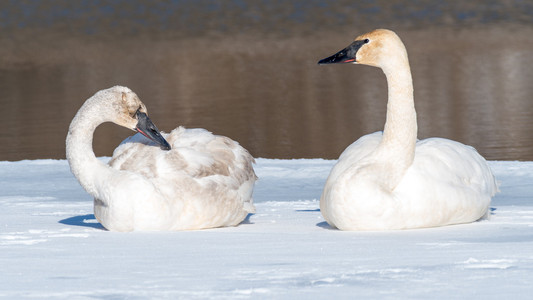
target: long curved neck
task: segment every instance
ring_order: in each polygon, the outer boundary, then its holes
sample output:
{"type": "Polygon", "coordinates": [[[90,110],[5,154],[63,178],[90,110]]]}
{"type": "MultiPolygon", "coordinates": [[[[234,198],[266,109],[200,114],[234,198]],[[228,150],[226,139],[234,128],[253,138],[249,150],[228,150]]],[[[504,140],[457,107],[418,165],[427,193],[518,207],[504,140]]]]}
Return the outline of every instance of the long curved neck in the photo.
{"type": "Polygon", "coordinates": [[[72,172],[86,191],[93,196],[99,198],[97,186],[105,182],[106,178],[116,171],[112,169],[97,159],[92,148],[93,135],[97,126],[106,121],[104,118],[98,118],[98,116],[102,116],[101,111],[98,106],[98,102],[90,99],[85,102],[72,121],[70,125],[66,141],[66,156],[72,172]]]}
{"type": "Polygon", "coordinates": [[[382,67],[387,79],[388,87],[388,99],[386,121],[383,133],[383,137],[374,154],[377,156],[377,160],[386,164],[386,187],[391,190],[395,188],[413,162],[415,151],[417,135],[417,125],[413,94],[413,86],[411,74],[406,52],[404,51],[390,61],[386,66],[382,67]]]}

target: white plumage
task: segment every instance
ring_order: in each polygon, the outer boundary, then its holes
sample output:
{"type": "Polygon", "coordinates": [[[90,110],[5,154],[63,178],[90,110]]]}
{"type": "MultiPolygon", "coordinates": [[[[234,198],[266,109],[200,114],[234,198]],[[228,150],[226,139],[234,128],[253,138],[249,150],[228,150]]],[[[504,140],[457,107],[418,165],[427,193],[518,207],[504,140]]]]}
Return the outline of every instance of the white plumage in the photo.
{"type": "Polygon", "coordinates": [[[136,118],[136,111],[146,112],[145,107],[130,89],[123,87],[114,87],[99,92],[85,102],[71,124],[67,138],[67,156],[73,173],[88,192],[95,197],[94,204],[95,215],[105,228],[116,231],[149,230],[191,230],[236,225],[243,221],[249,212],[254,212],[252,193],[256,177],[252,167],[253,157],[237,143],[226,137],[214,135],[204,129],[186,129],[180,126],[168,134],[163,134],[160,138],[151,136],[150,129],[158,132],[155,126],[146,130],[138,126],[140,117],[136,118]],[[139,133],[125,140],[114,152],[108,166],[96,159],[91,146],[93,132],[97,125],[106,121],[110,121],[146,134],[150,139],[139,133]],[[166,147],[170,143],[171,151],[160,150],[159,145],[166,147]]]}
{"type": "Polygon", "coordinates": [[[472,222],[477,220],[488,214],[491,198],[497,191],[497,185],[494,177],[484,158],[473,148],[454,141],[440,138],[432,138],[420,141],[416,140],[417,128],[411,75],[405,47],[397,35],[392,31],[380,29],[358,37],[351,45],[332,56],[320,61],[319,64],[338,63],[355,63],[366,64],[382,68],[387,78],[389,93],[389,101],[387,107],[387,119],[383,133],[378,132],[361,137],[344,151],[328,177],[320,202],[322,215],[331,226],[344,230],[385,230],[430,227],[472,222]]]}

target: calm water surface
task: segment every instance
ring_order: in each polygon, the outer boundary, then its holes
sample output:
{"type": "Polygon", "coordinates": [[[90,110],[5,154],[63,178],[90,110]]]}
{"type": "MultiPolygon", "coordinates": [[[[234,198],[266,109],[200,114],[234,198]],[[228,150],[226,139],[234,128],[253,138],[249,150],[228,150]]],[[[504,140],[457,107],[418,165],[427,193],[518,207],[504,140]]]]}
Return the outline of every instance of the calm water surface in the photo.
{"type": "MultiPolygon", "coordinates": [[[[371,29],[372,25],[334,30],[333,26],[287,33],[277,28],[223,32],[211,35],[160,36],[149,33],[99,36],[61,34],[65,29],[41,30],[34,27],[14,29],[4,24],[3,30],[0,69],[0,99],[3,129],[0,133],[0,160],[13,160],[47,158],[64,158],[64,142],[70,121],[83,102],[97,91],[117,84],[127,86],[137,93],[146,105],[152,119],[161,130],[169,131],[178,126],[206,128],[214,133],[228,136],[238,141],[256,157],[285,158],[337,158],[344,148],[361,136],[382,129],[385,119],[387,93],[385,77],[379,69],[365,66],[343,65],[317,66],[317,61],[336,52],[350,43],[355,36],[371,29]]],[[[406,44],[412,68],[420,138],[436,136],[450,138],[473,146],[489,160],[533,160],[533,27],[520,24],[460,27],[434,26],[398,26],[397,32],[406,44]]],[[[109,156],[117,145],[132,132],[112,124],[105,124],[97,129],[94,144],[96,154],[109,156]]],[[[201,30],[194,26],[190,32],[201,30]]]]}

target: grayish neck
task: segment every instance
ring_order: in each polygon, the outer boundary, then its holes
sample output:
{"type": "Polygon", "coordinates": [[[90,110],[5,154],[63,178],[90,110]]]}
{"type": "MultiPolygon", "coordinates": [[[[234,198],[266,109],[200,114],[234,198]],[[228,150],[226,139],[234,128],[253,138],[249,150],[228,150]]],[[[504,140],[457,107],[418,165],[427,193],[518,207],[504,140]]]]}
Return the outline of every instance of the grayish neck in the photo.
{"type": "Polygon", "coordinates": [[[105,181],[115,171],[97,159],[92,148],[93,135],[97,126],[106,121],[99,106],[99,102],[88,100],[80,109],[72,121],[70,125],[66,141],[66,156],[72,172],[86,191],[94,197],[99,198],[97,186],[105,181]]]}

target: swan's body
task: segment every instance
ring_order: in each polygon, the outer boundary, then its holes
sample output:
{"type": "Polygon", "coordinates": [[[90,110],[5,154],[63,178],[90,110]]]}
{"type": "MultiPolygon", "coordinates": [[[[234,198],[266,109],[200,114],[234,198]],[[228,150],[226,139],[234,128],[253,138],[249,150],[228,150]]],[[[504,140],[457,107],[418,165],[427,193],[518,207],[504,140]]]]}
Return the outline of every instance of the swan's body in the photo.
{"type": "Polygon", "coordinates": [[[389,99],[387,107],[387,116],[384,131],[363,136],[344,151],[328,177],[320,202],[321,213],[331,226],[344,230],[386,230],[431,227],[473,222],[487,215],[492,196],[497,192],[497,185],[493,175],[484,158],[473,148],[451,140],[436,138],[417,141],[417,125],[414,104],[412,80],[406,50],[398,36],[392,31],[380,29],[358,37],[351,45],[332,56],[320,61],[321,64],[334,63],[360,63],[382,68],[387,78],[389,99]]]}
{"type": "Polygon", "coordinates": [[[147,109],[132,91],[124,87],[115,87],[99,92],[87,100],[72,121],[67,138],[66,151],[71,170],[85,190],[94,197],[94,215],[105,228],[116,231],[151,230],[189,230],[238,225],[254,208],[251,195],[256,178],[252,165],[253,159],[247,151],[229,138],[214,135],[202,129],[185,129],[179,126],[169,134],[158,137],[159,132],[149,120],[148,130],[138,126],[147,109]],[[114,152],[109,166],[96,159],[92,147],[92,138],[94,130],[99,124],[109,121],[138,131],[151,138],[149,139],[139,133],[125,140],[114,152]],[[163,148],[172,150],[166,151],[158,148],[158,143],[163,148]]]}

